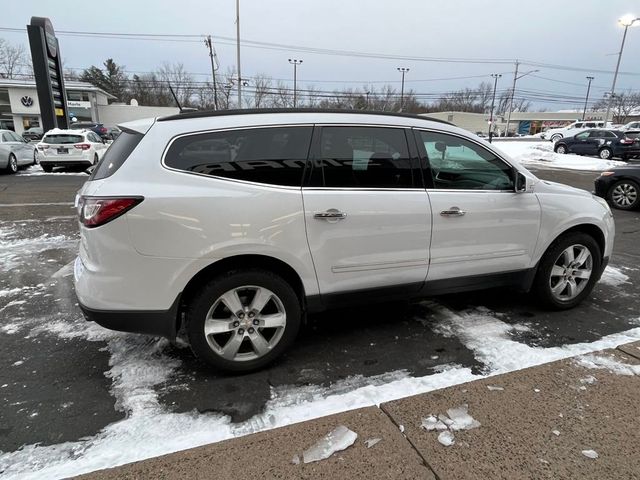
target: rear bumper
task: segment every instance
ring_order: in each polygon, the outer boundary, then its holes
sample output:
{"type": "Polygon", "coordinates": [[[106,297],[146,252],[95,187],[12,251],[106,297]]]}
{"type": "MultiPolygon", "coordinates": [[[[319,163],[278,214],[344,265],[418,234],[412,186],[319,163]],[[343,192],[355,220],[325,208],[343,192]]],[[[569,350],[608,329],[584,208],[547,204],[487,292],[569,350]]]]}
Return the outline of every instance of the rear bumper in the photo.
{"type": "Polygon", "coordinates": [[[135,310],[99,310],[88,308],[79,302],[79,305],[86,319],[96,323],[107,329],[124,332],[146,334],[164,337],[172,340],[176,338],[176,333],[180,300],[179,295],[168,310],[149,311],[135,310]]]}

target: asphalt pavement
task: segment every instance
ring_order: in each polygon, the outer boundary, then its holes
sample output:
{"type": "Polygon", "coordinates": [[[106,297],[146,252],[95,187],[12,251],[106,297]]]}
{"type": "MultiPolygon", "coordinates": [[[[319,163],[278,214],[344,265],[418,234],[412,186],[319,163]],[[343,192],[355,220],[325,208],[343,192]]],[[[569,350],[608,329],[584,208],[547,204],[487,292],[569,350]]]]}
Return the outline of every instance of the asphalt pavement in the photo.
{"type": "MultiPolygon", "coordinates": [[[[106,342],[65,333],[65,323],[82,318],[74,297],[70,264],[77,252],[78,230],[73,203],[74,195],[87,177],[82,174],[24,175],[0,176],[0,364],[0,451],[11,452],[26,444],[52,445],[96,434],[107,425],[126,416],[112,393],[112,379],[104,374],[109,371],[111,358],[106,342]]],[[[202,365],[187,348],[171,345],[164,346],[160,354],[178,362],[176,373],[169,380],[153,387],[163,408],[175,412],[217,412],[229,415],[233,423],[243,421],[262,411],[277,387],[313,385],[326,386],[347,378],[359,378],[362,385],[372,378],[383,382],[385,373],[403,370],[414,376],[431,375],[442,365],[455,364],[481,372],[485,367],[460,340],[431,328],[425,307],[418,304],[393,303],[367,308],[332,311],[311,317],[294,347],[274,365],[262,371],[242,376],[223,375],[202,365]]],[[[630,319],[640,311],[640,301],[632,286],[640,284],[639,213],[615,211],[617,235],[611,266],[623,267],[630,283],[623,286],[598,285],[588,301],[568,312],[541,311],[528,296],[502,290],[444,296],[435,299],[454,311],[480,305],[500,313],[503,321],[530,325],[513,338],[530,346],[554,346],[593,341],[603,336],[633,328],[630,319]]],[[[557,171],[536,171],[539,177],[591,190],[596,173],[557,171]]]]}

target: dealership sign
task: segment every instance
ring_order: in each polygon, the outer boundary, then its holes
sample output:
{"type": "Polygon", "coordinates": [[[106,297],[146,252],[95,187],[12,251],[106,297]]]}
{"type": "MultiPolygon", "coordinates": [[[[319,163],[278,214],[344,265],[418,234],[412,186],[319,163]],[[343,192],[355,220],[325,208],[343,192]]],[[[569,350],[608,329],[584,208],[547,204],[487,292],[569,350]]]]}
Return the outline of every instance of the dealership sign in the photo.
{"type": "MultiPolygon", "coordinates": [[[[66,94],[62,69],[62,62],[58,40],[56,36],[51,22],[48,18],[40,17],[32,17],[27,29],[35,78],[42,121],[42,126],[45,131],[55,128],[68,128],[69,124],[66,94]]],[[[33,99],[25,96],[20,101],[26,108],[33,104],[33,99]],[[24,103],[30,101],[31,105],[24,103]]]]}
{"type": "Polygon", "coordinates": [[[32,107],[34,102],[31,96],[26,95],[22,97],[21,97],[20,101],[24,107],[32,107]]]}

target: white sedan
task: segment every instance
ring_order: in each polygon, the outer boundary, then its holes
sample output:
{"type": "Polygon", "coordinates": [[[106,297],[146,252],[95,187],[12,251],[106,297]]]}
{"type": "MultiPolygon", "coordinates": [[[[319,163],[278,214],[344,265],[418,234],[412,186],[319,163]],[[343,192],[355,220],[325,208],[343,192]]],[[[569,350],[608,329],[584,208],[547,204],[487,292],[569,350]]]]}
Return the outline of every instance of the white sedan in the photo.
{"type": "Polygon", "coordinates": [[[55,166],[91,166],[97,164],[104,154],[108,146],[97,134],[90,130],[68,130],[54,129],[47,132],[41,141],[37,146],[39,154],[40,165],[45,172],[51,172],[55,166]]]}
{"type": "Polygon", "coordinates": [[[0,171],[5,171],[8,173],[16,173],[20,167],[27,165],[31,165],[35,163],[37,158],[33,144],[31,144],[19,135],[12,131],[8,130],[0,130],[0,171]]]}

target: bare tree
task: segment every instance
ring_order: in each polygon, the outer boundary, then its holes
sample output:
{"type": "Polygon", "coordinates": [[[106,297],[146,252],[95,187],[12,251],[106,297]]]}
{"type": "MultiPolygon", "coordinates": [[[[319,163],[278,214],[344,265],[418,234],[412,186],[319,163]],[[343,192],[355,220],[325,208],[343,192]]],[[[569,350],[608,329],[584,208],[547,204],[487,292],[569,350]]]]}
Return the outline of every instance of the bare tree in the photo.
{"type": "MultiPolygon", "coordinates": [[[[617,123],[625,124],[628,118],[636,110],[640,109],[640,93],[629,90],[630,91],[615,94],[611,102],[614,117],[617,123]]],[[[593,111],[602,110],[606,110],[609,101],[609,97],[604,97],[593,104],[593,111]]]]}
{"type": "Polygon", "coordinates": [[[259,74],[253,77],[253,96],[251,97],[247,96],[247,102],[249,102],[249,106],[255,108],[261,108],[268,107],[270,97],[272,90],[272,78],[263,74],[259,74]]]}
{"type": "Polygon", "coordinates": [[[194,105],[193,97],[194,91],[194,80],[192,75],[187,72],[182,63],[178,63],[170,64],[165,62],[158,70],[157,73],[158,78],[163,82],[171,85],[182,107],[194,105]]]}
{"type": "Polygon", "coordinates": [[[31,61],[25,50],[24,45],[13,45],[0,38],[0,78],[10,79],[28,76],[31,71],[31,61]]]}

